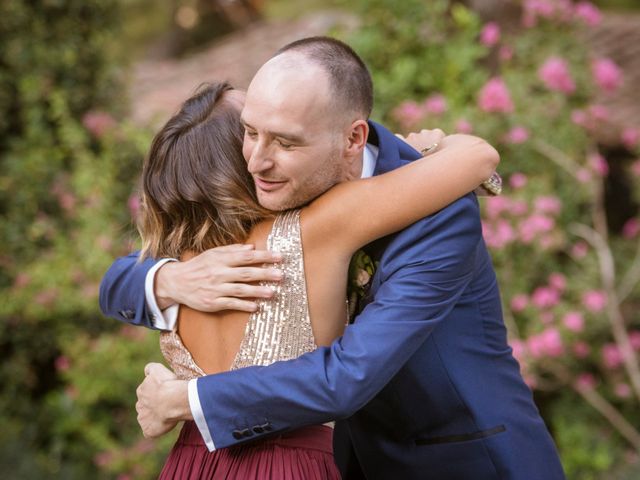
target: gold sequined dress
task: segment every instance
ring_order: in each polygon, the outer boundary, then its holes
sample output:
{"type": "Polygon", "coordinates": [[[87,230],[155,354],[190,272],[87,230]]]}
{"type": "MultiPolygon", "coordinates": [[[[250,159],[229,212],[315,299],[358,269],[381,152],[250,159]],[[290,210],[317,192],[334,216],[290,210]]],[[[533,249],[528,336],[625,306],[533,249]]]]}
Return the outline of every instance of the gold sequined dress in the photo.
{"type": "MultiPolygon", "coordinates": [[[[172,450],[159,478],[164,479],[206,478],[245,479],[295,478],[338,479],[339,474],[333,461],[332,448],[332,429],[326,426],[310,426],[255,442],[212,452],[208,451],[194,422],[185,422],[178,441],[172,450]]],[[[275,295],[270,299],[258,300],[259,309],[250,315],[240,347],[231,366],[232,370],[250,366],[265,366],[277,361],[293,359],[316,348],[309,315],[300,227],[300,210],[291,210],[277,216],[267,240],[267,249],[282,253],[281,268],[284,274],[282,281],[274,285],[275,295]]],[[[206,374],[198,366],[175,330],[160,333],[160,346],[165,359],[179,378],[189,380],[206,374]]]]}

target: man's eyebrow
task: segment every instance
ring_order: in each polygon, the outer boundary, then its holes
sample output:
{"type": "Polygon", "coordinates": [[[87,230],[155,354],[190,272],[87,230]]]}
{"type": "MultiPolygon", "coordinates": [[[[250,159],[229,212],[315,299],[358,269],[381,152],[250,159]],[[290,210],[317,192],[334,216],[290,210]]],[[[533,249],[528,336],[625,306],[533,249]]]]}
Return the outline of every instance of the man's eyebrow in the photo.
{"type": "MultiPolygon", "coordinates": [[[[305,141],[304,136],[291,133],[272,131],[268,131],[269,134],[274,137],[278,137],[292,142],[296,144],[303,144],[305,141]]],[[[243,119],[241,119],[241,123],[242,123],[244,127],[253,130],[257,130],[243,119]]]]}

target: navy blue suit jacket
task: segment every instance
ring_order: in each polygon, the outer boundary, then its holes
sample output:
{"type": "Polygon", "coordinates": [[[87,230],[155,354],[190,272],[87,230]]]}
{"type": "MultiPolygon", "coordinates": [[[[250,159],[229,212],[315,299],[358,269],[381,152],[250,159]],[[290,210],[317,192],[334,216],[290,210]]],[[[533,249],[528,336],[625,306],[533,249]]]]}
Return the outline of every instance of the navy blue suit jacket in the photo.
{"type": "MultiPolygon", "coordinates": [[[[336,460],[346,478],[393,479],[483,480],[488,479],[555,480],[565,478],[555,448],[508,346],[495,274],[482,235],[477,198],[471,193],[399,233],[374,242],[366,248],[379,262],[364,308],[342,336],[329,347],[322,347],[295,360],[203,377],[198,380],[199,397],[216,448],[226,447],[277,432],[338,419],[334,443],[336,460]],[[248,430],[251,436],[236,440],[234,432],[248,430]]],[[[144,277],[150,265],[133,266],[135,255],[118,260],[106,275],[101,289],[101,305],[105,314],[140,324],[150,324],[144,309],[144,277]]],[[[386,172],[418,157],[417,152],[372,121],[369,141],[380,147],[375,175],[386,172]]]]}

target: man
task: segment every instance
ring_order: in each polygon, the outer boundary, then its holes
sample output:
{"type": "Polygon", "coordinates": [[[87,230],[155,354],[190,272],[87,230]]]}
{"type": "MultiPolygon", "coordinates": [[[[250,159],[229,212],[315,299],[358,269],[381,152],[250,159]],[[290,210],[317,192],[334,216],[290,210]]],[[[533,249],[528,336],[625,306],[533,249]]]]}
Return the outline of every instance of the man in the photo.
{"type": "MultiPolygon", "coordinates": [[[[183,382],[156,363],[146,366],[147,377],[138,390],[139,420],[147,437],[170,431],[178,420],[194,418],[210,451],[305,425],[337,420],[334,443],[336,460],[345,478],[462,479],[564,479],[555,448],[507,345],[496,279],[482,238],[477,200],[472,193],[399,233],[379,240],[366,249],[378,266],[360,313],[341,338],[330,345],[291,361],[234,371],[183,382]]],[[[246,130],[243,152],[255,181],[259,200],[267,209],[282,210],[305,204],[340,181],[386,172],[421,156],[382,127],[365,119],[371,111],[372,87],[366,67],[350,48],[335,40],[321,37],[301,40],[285,47],[261,68],[250,85],[242,115],[246,130]],[[368,145],[354,161],[338,156],[336,146],[368,133],[368,145]],[[337,136],[331,122],[321,122],[317,112],[329,111],[336,124],[346,126],[337,136]],[[345,112],[362,111],[346,121],[345,112]]],[[[244,286],[233,292],[229,280],[258,278],[258,274],[275,276],[271,269],[238,271],[230,268],[248,260],[270,260],[264,252],[239,251],[237,246],[227,251],[213,250],[193,264],[135,264],[135,255],[117,261],[106,275],[101,290],[101,308],[110,316],[160,328],[171,328],[171,307],[163,315],[154,304],[154,286],[162,308],[176,301],[206,310],[220,307],[207,305],[199,294],[191,295],[180,286],[214,271],[221,279],[204,281],[215,298],[266,296],[258,287],[244,286]]],[[[254,307],[250,302],[235,305],[248,310],[254,307]]]]}

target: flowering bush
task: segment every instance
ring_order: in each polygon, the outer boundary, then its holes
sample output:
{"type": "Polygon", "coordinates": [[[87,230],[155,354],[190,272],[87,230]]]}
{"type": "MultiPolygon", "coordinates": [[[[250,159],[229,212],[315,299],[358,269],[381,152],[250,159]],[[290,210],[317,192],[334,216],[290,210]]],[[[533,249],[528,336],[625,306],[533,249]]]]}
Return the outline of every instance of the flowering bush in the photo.
{"type": "Polygon", "coordinates": [[[640,319],[635,312],[640,302],[640,262],[638,205],[640,189],[640,130],[637,125],[620,126],[618,134],[625,154],[614,157],[595,139],[610,115],[602,100],[615,93],[626,79],[614,59],[592,56],[584,46],[587,29],[598,26],[603,17],[599,9],[589,2],[564,0],[522,0],[520,15],[504,29],[495,20],[484,23],[458,3],[441,0],[432,2],[406,1],[400,9],[392,8],[391,1],[362,2],[364,23],[350,40],[373,70],[378,117],[401,130],[439,127],[451,132],[472,132],[489,139],[500,150],[506,187],[502,196],[482,200],[484,239],[492,253],[503,296],[503,308],[513,350],[560,449],[569,478],[592,478],[615,469],[620,476],[629,467],[637,476],[640,450],[640,367],[640,319]],[[620,184],[629,186],[623,207],[608,200],[608,191],[620,184]],[[608,214],[618,210],[627,212],[615,221],[608,214]]]}

